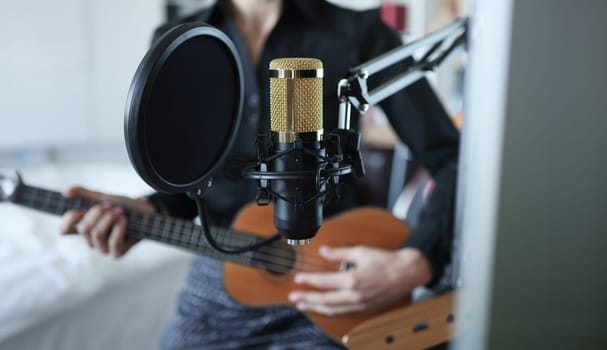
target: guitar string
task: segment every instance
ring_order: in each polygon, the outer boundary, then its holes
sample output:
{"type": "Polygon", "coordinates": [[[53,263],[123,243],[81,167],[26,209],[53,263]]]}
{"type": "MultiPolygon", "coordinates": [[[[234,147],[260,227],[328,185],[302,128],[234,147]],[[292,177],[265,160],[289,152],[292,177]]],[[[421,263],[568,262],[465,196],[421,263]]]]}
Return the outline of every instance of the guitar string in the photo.
{"type": "MultiPolygon", "coordinates": [[[[137,221],[143,222],[147,219],[152,219],[152,227],[147,229],[139,234],[140,238],[148,238],[174,244],[191,250],[210,249],[200,243],[200,234],[195,234],[199,229],[193,223],[183,220],[157,215],[145,214],[136,212],[132,212],[136,220],[129,220],[137,225],[137,221]],[[181,233],[179,239],[173,238],[175,232],[170,232],[167,236],[151,234],[156,231],[156,225],[161,226],[174,226],[177,224],[189,229],[185,234],[181,233]]],[[[305,264],[296,259],[294,263],[289,252],[282,248],[275,248],[263,247],[249,259],[253,262],[264,262],[265,267],[274,267],[289,268],[302,271],[324,271],[335,268],[336,263],[325,260],[314,254],[306,254],[305,264]],[[318,269],[313,269],[310,267],[318,267],[318,269]]],[[[29,188],[33,191],[23,193],[20,198],[34,207],[42,207],[52,212],[59,213],[65,210],[70,206],[69,202],[73,202],[80,209],[92,206],[95,202],[78,198],[72,199],[66,198],[58,193],[41,189],[29,188]],[[55,201],[62,205],[52,205],[49,197],[55,196],[55,201]],[[38,201],[42,205],[35,205],[38,201]],[[36,192],[44,194],[39,196],[36,192]]],[[[223,234],[218,237],[223,240],[231,239],[234,245],[247,241],[231,235],[229,236],[224,233],[232,231],[228,229],[222,229],[223,234]]],[[[256,238],[252,235],[247,237],[256,238]]],[[[128,229],[133,230],[133,226],[128,229]]],[[[165,228],[165,232],[170,231],[165,228]]]]}
{"type": "MultiPolygon", "coordinates": [[[[215,252],[200,242],[200,234],[195,233],[200,231],[194,224],[188,221],[157,215],[147,215],[142,213],[132,212],[136,220],[129,220],[129,230],[132,231],[142,224],[137,222],[153,221],[137,236],[140,238],[148,238],[154,240],[173,244],[188,249],[202,253],[200,250],[205,249],[211,252],[215,252]],[[152,233],[158,231],[156,226],[162,226],[171,221],[175,221],[172,225],[179,224],[188,230],[184,234],[179,232],[179,238],[175,238],[175,232],[171,232],[166,236],[152,233]]],[[[71,206],[69,204],[71,201],[83,204],[86,200],[74,199],[67,199],[59,194],[48,191],[49,192],[39,192],[46,194],[43,196],[33,193],[24,192],[19,198],[24,204],[56,213],[59,213],[71,206]],[[55,196],[60,205],[52,205],[48,199],[49,193],[55,196]]],[[[271,250],[271,254],[255,252],[254,258],[249,259],[253,262],[264,262],[266,267],[289,267],[297,269],[303,267],[296,259],[296,263],[289,259],[291,255],[284,249],[277,248],[271,250]]],[[[229,235],[221,235],[220,239],[224,240],[229,235]]],[[[325,269],[328,265],[324,264],[320,265],[321,269],[325,269]]],[[[77,209],[82,209],[82,205],[76,205],[77,209]]],[[[234,243],[239,243],[240,239],[236,239],[234,243]]],[[[268,251],[267,247],[263,247],[264,251],[268,251]]],[[[96,204],[89,200],[90,204],[96,204]]],[[[88,205],[84,203],[84,208],[88,205]]],[[[309,263],[308,266],[314,265],[309,263]]]]}
{"type": "MultiPolygon", "coordinates": [[[[271,247],[264,247],[254,253],[250,261],[263,262],[263,266],[272,267],[288,268],[297,271],[325,271],[328,269],[335,269],[336,264],[326,260],[314,253],[307,253],[303,262],[297,259],[290,261],[290,254],[285,248],[271,247]],[[313,266],[320,269],[312,269],[313,266]]],[[[29,191],[24,191],[18,196],[22,201],[27,202],[34,207],[41,207],[51,212],[58,213],[68,209],[70,206],[69,202],[74,202],[74,209],[85,209],[97,203],[90,200],[75,198],[66,198],[57,192],[40,189],[33,187],[28,187],[29,191]],[[53,195],[57,201],[62,202],[61,205],[53,205],[50,199],[53,195]],[[42,196],[34,192],[45,194],[42,196]],[[40,205],[35,204],[40,201],[40,205]]],[[[167,221],[169,220],[177,222],[182,221],[184,226],[192,226],[185,235],[180,233],[186,240],[154,235],[149,233],[155,231],[153,227],[144,226],[147,230],[139,233],[144,237],[152,236],[158,240],[178,244],[183,247],[197,251],[201,248],[206,249],[211,249],[200,242],[200,234],[194,234],[201,229],[189,221],[159,215],[147,214],[132,212],[136,216],[141,216],[141,220],[144,220],[148,217],[155,217],[167,221]],[[196,242],[186,242],[193,238],[197,238],[196,242]]],[[[229,238],[236,244],[246,243],[247,240],[233,235],[229,238]]],[[[228,237],[226,234],[219,236],[224,238],[228,237]]],[[[226,231],[232,231],[228,229],[222,229],[226,231]]],[[[251,236],[253,239],[258,237],[251,236]]],[[[128,228],[132,230],[133,226],[128,228]]]]}
{"type": "MultiPolygon", "coordinates": [[[[254,252],[252,260],[271,262],[275,261],[279,259],[284,262],[281,266],[286,267],[294,265],[291,259],[290,260],[291,255],[286,247],[269,247],[265,246],[254,252]],[[260,258],[260,257],[265,259],[253,259],[254,258],[260,258]]],[[[316,266],[325,269],[329,267],[333,267],[339,264],[326,260],[315,253],[306,254],[306,257],[311,257],[307,261],[306,266],[316,266]]],[[[241,238],[232,235],[222,234],[224,235],[219,235],[220,239],[230,239],[233,246],[242,245],[251,243],[251,239],[258,238],[253,235],[241,238]]],[[[197,226],[190,222],[187,222],[189,227],[187,232],[181,236],[187,236],[180,239],[173,239],[173,241],[188,240],[192,235],[199,236],[200,234],[200,227],[197,226]]],[[[215,231],[224,232],[230,232],[238,234],[243,234],[226,228],[215,228],[215,231]]],[[[203,243],[190,248],[196,250],[201,249],[211,249],[203,243]]],[[[157,231],[152,227],[144,227],[143,234],[150,235],[150,232],[157,231]]],[[[167,217],[162,217],[169,220],[177,220],[167,217]]],[[[222,256],[226,256],[226,254],[219,254],[222,256]]],[[[300,265],[295,267],[302,267],[300,265]]]]}
{"type": "MultiPolygon", "coordinates": [[[[336,269],[337,264],[323,259],[314,253],[306,254],[303,260],[295,258],[295,260],[290,260],[291,254],[284,248],[261,247],[258,251],[251,253],[250,260],[256,262],[262,262],[264,266],[271,267],[289,268],[296,271],[325,271],[329,269],[336,269]],[[271,254],[261,252],[261,250],[269,251],[271,254]],[[287,254],[274,254],[283,252],[287,254]]],[[[206,245],[185,247],[197,251],[203,249],[210,250],[213,254],[225,257],[230,255],[216,252],[206,245]]],[[[144,230],[138,230],[143,237],[150,235],[149,227],[144,226],[144,230]]],[[[164,241],[181,242],[181,240],[172,238],[162,239],[164,241]]],[[[248,243],[243,239],[239,245],[248,243]]],[[[193,230],[197,232],[199,228],[193,230]]],[[[236,238],[235,240],[240,240],[236,238]]]]}
{"type": "MultiPolygon", "coordinates": [[[[140,215],[139,221],[152,218],[152,227],[141,233],[142,238],[149,236],[168,243],[173,243],[183,247],[198,251],[202,248],[210,249],[200,243],[200,234],[194,235],[198,230],[194,224],[187,221],[163,216],[133,212],[136,220],[140,215]],[[165,226],[171,226],[169,220],[175,222],[184,221],[183,226],[187,223],[191,225],[188,236],[180,239],[155,235],[150,233],[157,231],[155,226],[159,220],[165,220],[165,226]],[[186,242],[183,238],[190,240],[192,242],[186,242]],[[192,238],[196,239],[196,243],[192,241],[192,238]]],[[[333,268],[336,264],[326,260],[313,253],[306,255],[305,264],[295,259],[295,263],[291,260],[288,252],[283,248],[275,248],[263,247],[264,253],[256,252],[250,260],[257,262],[263,261],[267,267],[269,263],[275,267],[290,267],[293,269],[303,271],[311,271],[310,267],[319,267],[321,272],[329,268],[333,268]],[[277,259],[283,260],[277,264],[277,259]],[[286,253],[286,255],[276,253],[286,253]],[[270,254],[266,253],[268,250],[270,254]]],[[[56,192],[30,187],[31,191],[22,193],[19,197],[23,200],[30,202],[33,207],[41,207],[53,212],[61,212],[67,209],[70,201],[80,204],[75,206],[79,209],[96,204],[94,201],[87,200],[66,198],[56,192]],[[52,195],[62,205],[52,205],[50,199],[52,195]],[[39,196],[36,192],[44,194],[39,196]],[[35,202],[41,202],[39,206],[35,202]]],[[[236,243],[242,244],[248,240],[232,236],[231,234],[230,239],[236,243]]],[[[229,236],[224,234],[219,237],[224,240],[229,236]]],[[[157,226],[164,225],[161,221],[157,226]]],[[[225,229],[224,231],[228,232],[231,230],[225,229]]],[[[183,233],[179,236],[185,236],[183,233]]],[[[254,238],[254,236],[247,236],[254,238]]]]}
{"type": "MultiPolygon", "coordinates": [[[[335,264],[324,260],[318,259],[318,263],[314,263],[314,254],[306,254],[305,263],[302,263],[300,259],[291,260],[291,254],[284,248],[277,248],[263,247],[258,251],[250,253],[252,256],[247,256],[251,261],[258,262],[264,262],[264,265],[270,267],[279,267],[295,269],[296,270],[307,271],[314,270],[310,267],[319,267],[318,271],[325,271],[329,268],[333,268],[335,264]],[[270,254],[261,251],[268,251],[272,254],[270,254]],[[285,254],[275,254],[277,253],[287,253],[285,254]],[[307,259],[309,255],[312,259],[307,259]]],[[[209,251],[216,255],[225,257],[229,255],[211,250],[207,245],[193,246],[189,245],[187,248],[197,251],[204,249],[209,251]]],[[[143,229],[138,229],[143,237],[148,236],[150,231],[149,227],[143,227],[143,229]]],[[[169,239],[162,239],[163,241],[182,242],[184,239],[167,238],[169,239]]],[[[196,233],[199,228],[194,228],[192,232],[196,233]]],[[[189,237],[184,237],[186,241],[189,237]]],[[[224,238],[228,236],[220,236],[224,238]]]]}

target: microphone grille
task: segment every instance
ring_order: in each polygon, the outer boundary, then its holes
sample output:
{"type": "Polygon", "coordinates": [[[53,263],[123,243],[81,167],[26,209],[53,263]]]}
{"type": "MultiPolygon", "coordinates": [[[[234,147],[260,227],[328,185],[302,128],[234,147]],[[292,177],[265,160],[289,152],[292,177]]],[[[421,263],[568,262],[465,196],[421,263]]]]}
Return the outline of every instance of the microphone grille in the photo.
{"type": "Polygon", "coordinates": [[[270,61],[270,95],[271,131],[293,133],[314,132],[322,130],[323,93],[322,88],[323,66],[320,60],[312,58],[280,58],[270,61]]]}

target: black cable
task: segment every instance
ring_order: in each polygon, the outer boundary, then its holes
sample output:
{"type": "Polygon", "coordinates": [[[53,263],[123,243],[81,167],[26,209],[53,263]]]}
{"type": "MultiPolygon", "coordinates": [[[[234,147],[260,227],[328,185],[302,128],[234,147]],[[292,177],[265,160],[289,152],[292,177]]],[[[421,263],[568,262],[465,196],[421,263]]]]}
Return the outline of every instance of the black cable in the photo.
{"type": "Polygon", "coordinates": [[[206,208],[206,203],[204,197],[196,197],[194,200],[196,204],[201,222],[201,229],[205,240],[209,246],[220,252],[228,254],[239,254],[260,248],[277,240],[281,237],[278,233],[269,237],[252,244],[236,248],[225,248],[220,246],[211,235],[208,223],[208,214],[206,208]]]}

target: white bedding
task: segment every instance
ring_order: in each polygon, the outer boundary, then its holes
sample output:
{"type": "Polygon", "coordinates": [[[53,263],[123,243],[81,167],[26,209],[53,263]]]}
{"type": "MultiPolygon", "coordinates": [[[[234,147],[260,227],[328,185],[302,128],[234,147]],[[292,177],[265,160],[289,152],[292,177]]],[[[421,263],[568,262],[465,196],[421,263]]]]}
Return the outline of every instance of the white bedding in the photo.
{"type": "MultiPolygon", "coordinates": [[[[3,203],[0,207],[0,349],[148,349],[153,347],[170,312],[192,255],[180,250],[152,242],[141,242],[122,259],[115,260],[92,251],[79,236],[60,236],[58,232],[59,221],[58,217],[3,203]]],[[[129,164],[90,164],[70,167],[47,166],[22,170],[25,183],[61,191],[67,185],[75,183],[106,191],[133,196],[145,194],[151,191],[136,175],[129,164]]]]}

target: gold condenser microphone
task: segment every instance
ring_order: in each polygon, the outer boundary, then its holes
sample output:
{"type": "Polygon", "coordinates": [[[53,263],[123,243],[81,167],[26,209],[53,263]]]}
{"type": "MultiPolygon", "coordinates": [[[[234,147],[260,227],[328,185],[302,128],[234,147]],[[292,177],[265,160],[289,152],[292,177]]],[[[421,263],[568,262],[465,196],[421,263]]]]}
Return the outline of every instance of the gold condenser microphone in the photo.
{"type": "Polygon", "coordinates": [[[323,145],[323,66],[320,60],[312,58],[281,58],[270,61],[270,119],[271,139],[270,156],[284,153],[268,164],[269,170],[289,175],[277,180],[273,180],[270,185],[274,196],[274,223],[280,234],[291,245],[307,244],[319,229],[323,219],[323,206],[321,193],[326,189],[318,178],[320,159],[326,154],[323,145]]]}

